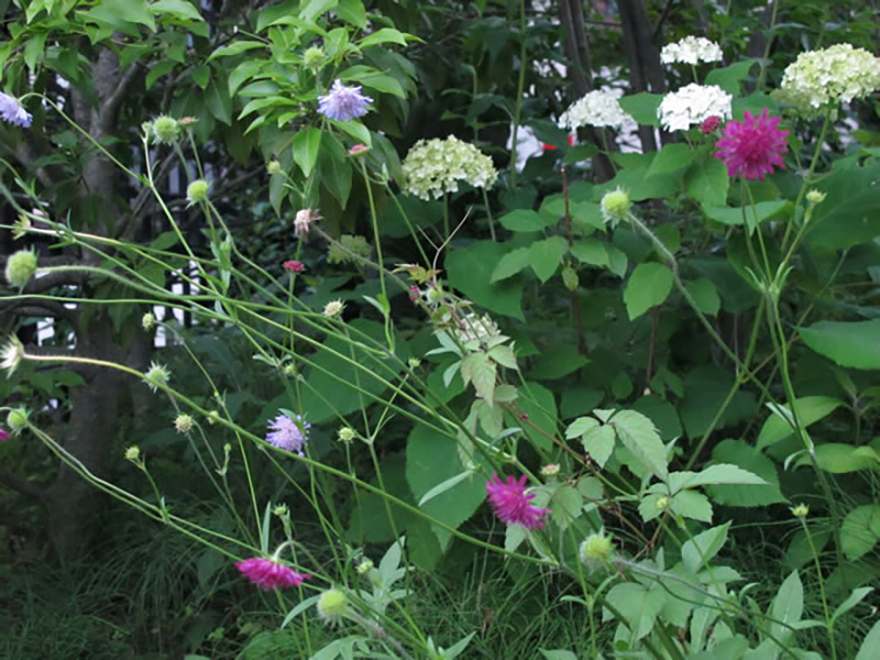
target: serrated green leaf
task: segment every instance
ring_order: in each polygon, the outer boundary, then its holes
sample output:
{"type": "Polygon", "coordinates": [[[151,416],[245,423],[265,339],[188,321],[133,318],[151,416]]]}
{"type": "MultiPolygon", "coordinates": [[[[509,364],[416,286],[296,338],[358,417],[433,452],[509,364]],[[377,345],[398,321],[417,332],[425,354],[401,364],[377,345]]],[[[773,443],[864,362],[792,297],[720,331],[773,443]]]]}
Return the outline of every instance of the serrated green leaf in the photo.
{"type": "Polygon", "coordinates": [[[571,252],[580,262],[588,264],[603,267],[609,265],[609,256],[606,248],[606,244],[598,240],[591,238],[586,238],[574,243],[571,247],[571,252]]]}
{"type": "Polygon", "coordinates": [[[496,381],[496,364],[489,359],[487,354],[478,352],[470,354],[462,360],[461,369],[461,374],[465,384],[473,383],[475,389],[478,395],[486,401],[489,406],[493,405],[494,392],[496,381]]]}
{"type": "Polygon", "coordinates": [[[562,257],[568,250],[567,240],[560,236],[555,236],[531,244],[529,251],[529,264],[542,283],[548,281],[554,274],[560,266],[562,257]]]}
{"type": "Polygon", "coordinates": [[[814,351],[830,359],[840,366],[869,370],[880,370],[880,318],[867,321],[853,322],[821,321],[809,327],[800,329],[800,334],[806,345],[814,351]]]}
{"type": "MultiPolygon", "coordinates": [[[[759,434],[756,446],[760,449],[770,446],[793,435],[795,431],[789,407],[785,406],[776,407],[772,405],[767,405],[774,412],[765,422],[759,434]]],[[[805,428],[822,419],[844,404],[839,399],[823,396],[800,397],[796,402],[794,406],[800,422],[805,428]]]]}
{"type": "Polygon", "coordinates": [[[603,468],[613,452],[615,440],[615,431],[613,427],[609,425],[601,425],[584,432],[581,438],[581,442],[585,450],[598,465],[603,468]]]}
{"type": "Polygon", "coordinates": [[[697,535],[682,546],[682,561],[685,568],[693,573],[697,573],[719,552],[726,542],[729,528],[731,524],[729,521],[723,525],[711,528],[697,535]]]}
{"type": "Polygon", "coordinates": [[[666,480],[668,476],[668,468],[667,451],[652,421],[647,417],[635,411],[625,410],[617,413],[609,420],[609,424],[614,427],[618,438],[621,442],[649,471],[662,480],[666,480]]]}
{"type": "Polygon", "coordinates": [[[671,271],[664,265],[655,262],[641,263],[636,267],[627,283],[624,293],[624,300],[630,320],[634,320],[652,308],[663,303],[671,292],[673,281],[671,271]]]}
{"type": "Polygon", "coordinates": [[[517,274],[529,266],[529,248],[516,248],[501,258],[494,270],[490,281],[494,283],[508,278],[517,274]]]}
{"type": "Polygon", "coordinates": [[[721,305],[721,301],[714,283],[707,278],[703,277],[686,283],[685,288],[694,300],[698,309],[704,314],[714,316],[718,313],[721,305]]]}
{"type": "Polygon", "coordinates": [[[676,171],[690,165],[694,159],[694,152],[686,143],[672,143],[664,146],[656,155],[647,171],[648,176],[676,171]]]}

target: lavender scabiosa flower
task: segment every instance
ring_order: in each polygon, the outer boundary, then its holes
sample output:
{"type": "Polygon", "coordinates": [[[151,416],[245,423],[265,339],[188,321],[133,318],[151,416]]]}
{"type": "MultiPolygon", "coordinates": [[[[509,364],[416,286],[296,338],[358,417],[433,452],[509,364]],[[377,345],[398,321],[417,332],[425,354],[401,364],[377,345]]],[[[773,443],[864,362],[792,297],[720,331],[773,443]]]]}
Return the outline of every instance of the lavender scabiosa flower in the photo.
{"type": "Polygon", "coordinates": [[[276,588],[297,587],[312,576],[307,574],[301,574],[286,566],[272,559],[266,558],[251,558],[235,563],[236,568],[251,582],[264,590],[269,591],[276,588]]]}
{"type": "Polygon", "coordinates": [[[339,121],[347,121],[364,116],[368,112],[367,107],[374,100],[360,93],[363,86],[356,85],[351,87],[346,87],[338,78],[332,85],[329,93],[319,97],[319,112],[328,118],[339,121]]]}
{"type": "Polygon", "coordinates": [[[300,456],[304,455],[302,449],[308,438],[308,431],[312,426],[304,420],[302,415],[294,415],[295,419],[286,414],[279,414],[268,426],[270,430],[266,437],[266,441],[274,446],[288,451],[295,452],[300,456]]]}
{"type": "Polygon", "coordinates": [[[765,175],[773,173],[775,167],[784,168],[783,153],[787,151],[786,138],[790,132],[779,129],[780,117],[768,116],[768,109],[764,108],[762,115],[752,115],[749,111],[745,111],[743,121],[730,121],[725,125],[722,138],[715,143],[719,150],[714,156],[726,164],[729,176],[733,177],[738,175],[751,180],[755,178],[763,180],[765,175]]]}
{"type": "Polygon", "coordinates": [[[508,525],[519,524],[529,530],[533,530],[543,527],[543,519],[551,510],[534,507],[530,502],[536,495],[525,493],[525,486],[527,478],[524,474],[518,481],[512,476],[508,476],[506,482],[502,481],[494,472],[491,479],[486,485],[486,489],[495,514],[501,521],[508,525]]]}
{"type": "Polygon", "coordinates": [[[30,128],[32,121],[32,115],[26,111],[16,98],[0,91],[0,116],[4,121],[23,128],[30,128]]]}

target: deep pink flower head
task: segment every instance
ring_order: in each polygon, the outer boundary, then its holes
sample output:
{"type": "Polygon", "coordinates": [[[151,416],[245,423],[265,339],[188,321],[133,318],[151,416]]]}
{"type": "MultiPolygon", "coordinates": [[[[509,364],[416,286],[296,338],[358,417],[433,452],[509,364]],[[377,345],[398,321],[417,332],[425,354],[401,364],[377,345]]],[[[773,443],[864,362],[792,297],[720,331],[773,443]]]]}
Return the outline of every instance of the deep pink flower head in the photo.
{"type": "Polygon", "coordinates": [[[0,429],[0,441],[6,441],[10,439],[11,438],[11,434],[7,431],[4,429],[0,429]]]}
{"type": "Polygon", "coordinates": [[[298,587],[312,575],[298,573],[290,568],[271,559],[265,558],[250,558],[236,563],[235,567],[254,584],[267,591],[276,588],[298,587]]]}
{"type": "Polygon", "coordinates": [[[531,505],[530,501],[535,498],[535,494],[525,494],[526,475],[517,480],[512,476],[508,476],[505,484],[494,472],[491,481],[487,482],[486,487],[490,502],[497,517],[507,525],[519,524],[527,529],[532,530],[543,527],[543,518],[551,511],[547,509],[540,509],[531,505]]]}
{"type": "Polygon", "coordinates": [[[790,132],[779,129],[781,117],[769,117],[766,107],[762,114],[753,116],[749,111],[745,112],[743,121],[730,121],[725,125],[722,138],[715,143],[718,150],[714,157],[721,159],[726,164],[730,177],[743,176],[749,180],[756,178],[763,180],[764,176],[773,172],[775,167],[784,168],[784,162],[781,154],[787,151],[786,138],[790,132]]]}
{"type": "Polygon", "coordinates": [[[297,260],[288,260],[283,263],[284,269],[292,273],[300,273],[304,271],[305,267],[303,263],[297,260]]]}
{"type": "Polygon", "coordinates": [[[708,117],[702,122],[701,127],[701,131],[705,134],[709,134],[715,131],[718,127],[720,123],[720,117],[716,115],[708,117]]]}

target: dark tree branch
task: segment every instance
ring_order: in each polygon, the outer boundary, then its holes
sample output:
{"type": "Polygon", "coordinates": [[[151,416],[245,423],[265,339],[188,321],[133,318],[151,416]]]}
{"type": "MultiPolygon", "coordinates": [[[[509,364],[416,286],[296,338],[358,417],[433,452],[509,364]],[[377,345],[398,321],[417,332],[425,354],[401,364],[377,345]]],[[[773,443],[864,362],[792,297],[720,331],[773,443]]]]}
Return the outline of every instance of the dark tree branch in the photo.
{"type": "Polygon", "coordinates": [[[44,490],[40,487],[32,482],[25,479],[7,470],[2,466],[0,466],[0,484],[4,485],[9,488],[27,496],[37,499],[42,499],[44,495],[44,490]]]}
{"type": "Polygon", "coordinates": [[[115,89],[104,102],[100,112],[100,117],[99,121],[102,132],[106,134],[112,131],[115,124],[119,107],[126,96],[132,84],[141,78],[142,70],[140,65],[136,63],[132,65],[122,73],[115,89]]]}

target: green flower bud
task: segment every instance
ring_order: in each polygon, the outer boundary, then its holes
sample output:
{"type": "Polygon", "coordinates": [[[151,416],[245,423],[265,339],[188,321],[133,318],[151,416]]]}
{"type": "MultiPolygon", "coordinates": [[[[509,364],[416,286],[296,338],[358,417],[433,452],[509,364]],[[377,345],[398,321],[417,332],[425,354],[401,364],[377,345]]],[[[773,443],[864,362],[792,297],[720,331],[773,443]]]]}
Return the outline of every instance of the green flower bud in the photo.
{"type": "Polygon", "coordinates": [[[8,282],[15,288],[22,288],[26,285],[36,272],[37,268],[37,254],[32,250],[19,250],[8,258],[5,271],[5,275],[8,282]]]}
{"type": "Polygon", "coordinates": [[[809,507],[804,504],[799,504],[792,508],[791,511],[794,516],[800,518],[804,518],[808,515],[809,511],[809,507]]]}
{"type": "Polygon", "coordinates": [[[274,159],[267,164],[267,172],[271,175],[275,175],[283,173],[282,164],[277,160],[274,159]]]}
{"type": "Polygon", "coordinates": [[[338,434],[338,439],[339,441],[347,444],[353,441],[355,437],[355,432],[352,428],[348,427],[344,427],[339,429],[338,434]]]}
{"type": "Polygon", "coordinates": [[[153,362],[152,362],[149,369],[144,376],[146,383],[154,393],[158,390],[159,386],[167,386],[170,376],[170,372],[166,366],[153,362]]]}
{"type": "Polygon", "coordinates": [[[156,322],[155,316],[150,312],[148,312],[143,315],[142,320],[142,326],[144,331],[148,332],[152,329],[156,322]]]}
{"type": "Polygon", "coordinates": [[[15,436],[27,427],[29,416],[29,411],[22,407],[10,411],[7,417],[7,425],[15,436]]]}
{"type": "Polygon", "coordinates": [[[584,540],[580,547],[580,558],[583,563],[592,566],[606,564],[611,557],[614,549],[614,545],[611,539],[600,532],[591,534],[584,540]]]}
{"type": "Polygon", "coordinates": [[[576,291],[579,285],[579,279],[576,271],[569,265],[562,270],[562,277],[565,287],[570,291],[576,291]]]}
{"type": "Polygon", "coordinates": [[[603,218],[606,223],[610,223],[613,226],[621,220],[625,219],[631,205],[631,202],[626,192],[619,188],[615,190],[607,192],[601,200],[601,206],[603,218]]]}
{"type": "Polygon", "coordinates": [[[318,47],[312,47],[307,49],[303,55],[303,62],[310,68],[316,68],[320,67],[325,57],[324,51],[318,47]]]}
{"type": "Polygon", "coordinates": [[[807,201],[812,204],[818,204],[824,201],[826,197],[826,194],[816,189],[811,189],[806,196],[807,201]]]}
{"type": "Polygon", "coordinates": [[[192,206],[207,200],[210,185],[207,181],[199,179],[191,182],[187,188],[187,199],[192,206]]]}
{"type": "Polygon", "coordinates": [[[132,445],[126,449],[124,456],[128,460],[134,462],[139,460],[140,456],[140,448],[136,445],[132,445]]]}
{"type": "Polygon", "coordinates": [[[175,427],[178,433],[187,433],[191,431],[195,424],[194,420],[189,414],[179,414],[175,420],[175,427]]]}
{"type": "Polygon", "coordinates": [[[162,115],[154,120],[151,127],[151,134],[155,141],[164,144],[172,145],[180,139],[181,131],[180,125],[178,121],[171,117],[162,115]]]}
{"type": "Polygon", "coordinates": [[[342,591],[338,589],[331,589],[322,593],[319,598],[317,604],[317,609],[320,617],[328,623],[337,623],[343,618],[347,610],[348,604],[348,599],[346,594],[342,591]]]}

